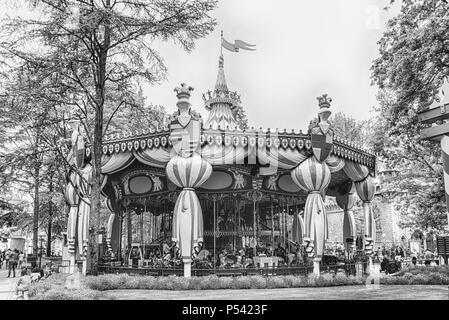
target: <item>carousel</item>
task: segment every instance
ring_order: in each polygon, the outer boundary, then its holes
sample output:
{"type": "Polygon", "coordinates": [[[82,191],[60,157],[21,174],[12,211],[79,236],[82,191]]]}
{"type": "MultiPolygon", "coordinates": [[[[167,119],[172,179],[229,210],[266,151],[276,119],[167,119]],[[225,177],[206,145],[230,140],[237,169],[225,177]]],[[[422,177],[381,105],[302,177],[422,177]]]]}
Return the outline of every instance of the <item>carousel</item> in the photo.
{"type": "MultiPolygon", "coordinates": [[[[202,95],[208,115],[205,120],[191,108],[189,99],[194,89],[184,83],[175,89],[178,109],[170,118],[169,126],[143,132],[117,134],[105,137],[102,148],[102,193],[110,213],[105,237],[104,263],[121,267],[146,268],[155,257],[172,259],[185,276],[190,276],[192,267],[198,257],[210,262],[213,268],[230,260],[245,266],[242,256],[255,267],[270,265],[276,268],[281,255],[285,261],[300,245],[313,263],[313,271],[318,274],[328,234],[326,212],[324,202],[326,196],[336,197],[337,204],[344,210],[343,240],[348,253],[355,249],[356,227],[351,208],[359,197],[363,202],[365,230],[363,248],[368,257],[372,254],[376,231],[370,203],[374,196],[375,156],[362,148],[335,136],[330,119],[331,98],[325,94],[318,98],[318,117],[311,121],[307,131],[258,129],[240,130],[236,113],[241,106],[240,95],[228,89],[224,72],[224,60],[222,54],[219,59],[217,80],[214,89],[202,95]]],[[[77,169],[71,172],[66,190],[66,203],[70,207],[67,234],[70,270],[81,261],[85,269],[89,240],[90,188],[87,182],[92,176],[91,151],[81,134],[79,121],[72,120],[72,149],[70,160],[77,169]]]]}

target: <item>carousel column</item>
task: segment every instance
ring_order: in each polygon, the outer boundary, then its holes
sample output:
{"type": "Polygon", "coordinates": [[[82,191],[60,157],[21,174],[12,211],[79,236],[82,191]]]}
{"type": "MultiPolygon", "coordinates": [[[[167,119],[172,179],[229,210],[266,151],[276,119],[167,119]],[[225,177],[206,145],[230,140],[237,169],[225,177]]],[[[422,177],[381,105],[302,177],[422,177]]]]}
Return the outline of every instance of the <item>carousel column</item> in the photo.
{"type": "Polygon", "coordinates": [[[304,218],[305,222],[304,239],[305,248],[308,256],[314,258],[314,274],[319,275],[320,271],[319,265],[323,255],[325,246],[325,242],[327,238],[327,219],[322,194],[323,190],[329,185],[331,177],[330,168],[323,162],[319,162],[314,156],[310,156],[291,172],[291,176],[294,182],[302,189],[308,192],[304,210],[304,218]]]}
{"type": "Polygon", "coordinates": [[[257,242],[258,244],[257,237],[257,203],[261,200],[263,196],[262,192],[261,192],[257,190],[249,191],[246,195],[247,198],[253,202],[253,234],[254,240],[253,242],[254,246],[253,251],[255,257],[257,254],[257,242]]]}
{"type": "Polygon", "coordinates": [[[363,206],[365,222],[365,253],[369,256],[368,271],[371,275],[373,266],[372,263],[373,248],[375,243],[376,231],[376,227],[374,217],[374,215],[372,211],[371,202],[374,197],[375,191],[375,183],[374,178],[369,175],[362,181],[355,183],[357,193],[360,198],[363,202],[363,206]]]}
{"type": "Polygon", "coordinates": [[[191,277],[192,252],[199,242],[203,242],[203,221],[202,212],[199,200],[194,189],[202,184],[210,177],[212,170],[212,166],[198,154],[194,153],[192,157],[186,158],[176,156],[170,160],[166,168],[167,175],[172,182],[183,189],[177,198],[174,211],[172,240],[179,244],[178,246],[181,254],[184,265],[184,277],[191,277]]]}
{"type": "Polygon", "coordinates": [[[78,228],[78,246],[79,252],[82,262],[82,271],[83,275],[86,275],[87,271],[88,256],[90,252],[89,249],[89,238],[90,234],[89,230],[89,226],[91,207],[90,196],[91,192],[92,172],[92,167],[89,163],[81,170],[82,174],[80,182],[80,191],[81,199],[79,207],[78,228]]]}
{"type": "Polygon", "coordinates": [[[70,262],[69,267],[69,272],[70,274],[74,273],[75,260],[76,254],[76,249],[75,244],[77,217],[78,215],[80,198],[76,187],[78,183],[78,176],[74,171],[70,176],[70,180],[66,187],[65,194],[65,200],[68,206],[70,207],[67,225],[67,236],[69,259],[70,262]]]}
{"type": "Polygon", "coordinates": [[[114,253],[112,249],[112,243],[111,245],[112,239],[112,232],[114,221],[116,217],[116,214],[113,209],[112,206],[111,200],[107,197],[105,200],[106,207],[110,210],[111,213],[108,220],[106,234],[106,241],[108,254],[109,252],[113,258],[114,257],[114,253]]]}
{"type": "Polygon", "coordinates": [[[343,230],[343,241],[345,244],[345,248],[348,253],[349,258],[351,258],[356,244],[355,242],[357,234],[356,233],[356,227],[354,215],[352,209],[356,201],[355,190],[351,189],[352,190],[343,195],[339,195],[336,197],[336,201],[340,208],[344,209],[343,230]]]}

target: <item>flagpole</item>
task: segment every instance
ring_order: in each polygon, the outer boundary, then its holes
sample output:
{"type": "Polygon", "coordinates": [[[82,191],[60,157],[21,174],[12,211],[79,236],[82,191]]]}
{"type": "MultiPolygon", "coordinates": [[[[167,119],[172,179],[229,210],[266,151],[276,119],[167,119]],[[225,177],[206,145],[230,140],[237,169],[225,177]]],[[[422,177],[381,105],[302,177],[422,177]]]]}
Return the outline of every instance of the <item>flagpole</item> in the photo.
{"type": "Polygon", "coordinates": [[[222,48],[223,50],[222,42],[223,34],[223,30],[221,30],[220,46],[221,54],[222,56],[222,48]]]}

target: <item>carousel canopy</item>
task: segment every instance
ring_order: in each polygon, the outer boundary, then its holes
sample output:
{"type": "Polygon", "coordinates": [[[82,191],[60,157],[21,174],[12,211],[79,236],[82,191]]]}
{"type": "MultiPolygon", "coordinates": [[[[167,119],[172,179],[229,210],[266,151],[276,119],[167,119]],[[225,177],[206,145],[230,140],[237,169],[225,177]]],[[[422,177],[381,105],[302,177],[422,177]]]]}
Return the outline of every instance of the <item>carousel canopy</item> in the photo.
{"type": "MultiPolygon", "coordinates": [[[[226,190],[253,189],[255,184],[260,183],[267,191],[293,194],[302,191],[292,180],[290,172],[313,154],[321,162],[325,162],[330,171],[331,179],[326,192],[331,195],[340,194],[339,189],[351,182],[364,180],[368,175],[375,176],[376,156],[361,147],[334,135],[330,124],[326,124],[329,116],[331,99],[326,95],[319,97],[319,121],[312,122],[307,131],[258,129],[239,130],[235,116],[236,108],[240,108],[240,96],[235,92],[229,91],[224,72],[224,58],[220,55],[217,80],[214,91],[209,91],[203,95],[205,107],[210,113],[205,121],[190,109],[189,97],[193,88],[189,87],[178,103],[178,110],[172,118],[180,115],[182,104],[195,117],[199,119],[198,153],[213,166],[213,172],[210,179],[201,187],[213,191],[226,190]],[[326,134],[317,136],[317,128],[326,134]]],[[[115,176],[117,181],[121,181],[122,186],[118,186],[112,179],[107,179],[106,189],[117,198],[127,195],[140,196],[144,194],[166,191],[173,187],[166,177],[165,168],[170,160],[175,154],[172,137],[173,128],[161,127],[154,130],[150,129],[131,133],[127,132],[106,136],[103,142],[102,172],[108,176],[115,176]]],[[[86,155],[91,154],[88,144],[85,148],[86,155]]]]}

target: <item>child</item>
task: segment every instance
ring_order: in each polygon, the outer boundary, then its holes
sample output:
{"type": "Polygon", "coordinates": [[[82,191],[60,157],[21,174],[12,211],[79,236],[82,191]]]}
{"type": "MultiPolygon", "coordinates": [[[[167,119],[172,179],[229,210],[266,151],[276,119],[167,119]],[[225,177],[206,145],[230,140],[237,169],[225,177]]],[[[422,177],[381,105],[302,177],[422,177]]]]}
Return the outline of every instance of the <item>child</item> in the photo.
{"type": "Polygon", "coordinates": [[[31,283],[31,279],[30,274],[29,276],[26,268],[22,270],[20,279],[18,281],[16,287],[16,296],[19,297],[19,291],[24,300],[28,300],[28,295],[29,287],[31,283]]]}

